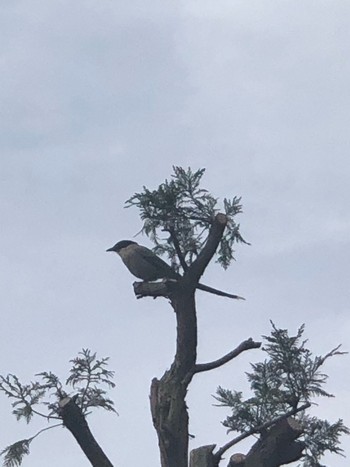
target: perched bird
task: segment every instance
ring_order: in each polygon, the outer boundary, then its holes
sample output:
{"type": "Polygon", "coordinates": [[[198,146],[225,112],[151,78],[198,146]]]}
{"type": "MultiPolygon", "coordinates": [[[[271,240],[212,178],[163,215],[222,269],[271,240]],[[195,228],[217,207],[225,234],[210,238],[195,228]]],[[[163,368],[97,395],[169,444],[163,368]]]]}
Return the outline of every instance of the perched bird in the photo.
{"type": "MultiPolygon", "coordinates": [[[[108,252],[112,251],[118,253],[125,265],[132,274],[143,281],[154,281],[158,279],[180,279],[182,276],[175,271],[164,261],[149,249],[135,242],[127,240],[122,240],[117,243],[106,251],[108,252]]],[[[237,295],[230,294],[199,283],[196,288],[210,293],[235,299],[245,299],[237,295]]]]}

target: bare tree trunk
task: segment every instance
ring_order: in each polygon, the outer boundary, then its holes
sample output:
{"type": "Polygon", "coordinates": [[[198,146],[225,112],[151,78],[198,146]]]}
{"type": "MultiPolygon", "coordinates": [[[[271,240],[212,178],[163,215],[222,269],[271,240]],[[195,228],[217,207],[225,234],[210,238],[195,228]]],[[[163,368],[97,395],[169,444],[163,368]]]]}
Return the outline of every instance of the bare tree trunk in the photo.
{"type": "Polygon", "coordinates": [[[197,325],[194,296],[194,292],[181,289],[173,295],[171,300],[177,319],[177,345],[175,358],[171,367],[160,380],[153,379],[151,387],[151,408],[153,421],[158,437],[162,467],[188,467],[188,413],[185,401],[188,386],[192,378],[196,360],[197,334],[197,325]]]}

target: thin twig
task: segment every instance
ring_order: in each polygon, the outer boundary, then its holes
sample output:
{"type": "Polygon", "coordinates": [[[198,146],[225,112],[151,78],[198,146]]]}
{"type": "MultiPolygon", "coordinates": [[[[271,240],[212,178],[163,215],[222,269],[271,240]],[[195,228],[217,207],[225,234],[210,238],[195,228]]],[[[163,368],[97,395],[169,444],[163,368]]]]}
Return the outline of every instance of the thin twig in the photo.
{"type": "Polygon", "coordinates": [[[63,426],[63,423],[58,423],[54,425],[52,425],[50,426],[42,429],[38,431],[35,435],[30,438],[28,438],[32,441],[33,440],[43,432],[59,426],[63,426]]]}
{"type": "MultiPolygon", "coordinates": [[[[83,412],[84,408],[84,405],[85,397],[90,386],[91,380],[91,366],[90,361],[86,360],[88,361],[88,370],[87,368],[88,374],[86,378],[86,385],[84,389],[83,393],[81,397],[81,403],[80,407],[83,412]]],[[[75,396],[78,397],[78,395],[75,396]]]]}
{"type": "Polygon", "coordinates": [[[339,347],[340,348],[342,344],[339,344],[339,345],[320,358],[318,367],[319,367],[324,364],[325,361],[329,358],[336,355],[341,355],[348,354],[348,352],[344,351],[339,351],[339,347]]]}
{"type": "Polygon", "coordinates": [[[35,410],[36,409],[31,409],[31,410],[33,413],[46,419],[54,419],[58,420],[61,418],[56,416],[50,415],[46,415],[42,413],[35,410]]]}

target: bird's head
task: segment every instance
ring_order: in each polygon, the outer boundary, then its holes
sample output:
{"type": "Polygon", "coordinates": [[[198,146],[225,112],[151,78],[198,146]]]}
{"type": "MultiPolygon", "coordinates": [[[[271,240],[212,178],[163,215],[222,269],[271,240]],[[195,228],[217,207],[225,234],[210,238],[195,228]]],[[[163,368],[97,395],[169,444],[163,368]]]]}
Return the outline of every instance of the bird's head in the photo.
{"type": "Polygon", "coordinates": [[[131,245],[137,245],[137,243],[129,240],[122,240],[117,243],[112,247],[106,250],[108,252],[114,252],[118,253],[123,249],[131,245]]]}

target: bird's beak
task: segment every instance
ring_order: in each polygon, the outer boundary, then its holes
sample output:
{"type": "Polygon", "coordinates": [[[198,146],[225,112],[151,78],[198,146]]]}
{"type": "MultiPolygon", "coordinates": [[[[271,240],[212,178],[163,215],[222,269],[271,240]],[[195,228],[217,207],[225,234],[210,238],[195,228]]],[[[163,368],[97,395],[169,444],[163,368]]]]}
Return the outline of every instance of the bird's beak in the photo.
{"type": "Polygon", "coordinates": [[[108,252],[114,251],[113,248],[113,247],[110,248],[105,251],[108,252]]]}

